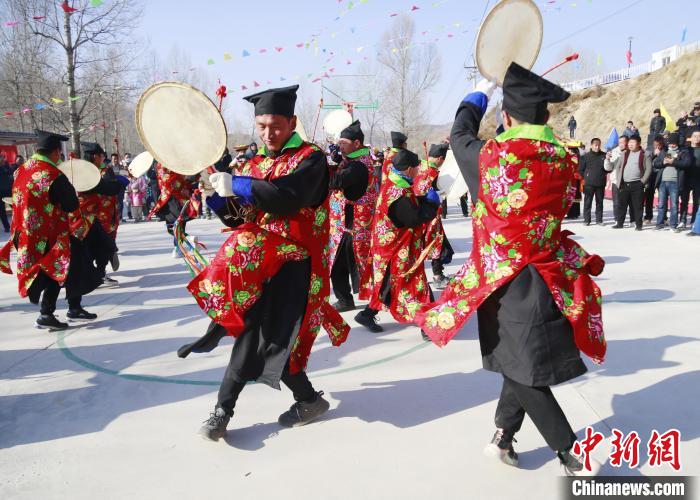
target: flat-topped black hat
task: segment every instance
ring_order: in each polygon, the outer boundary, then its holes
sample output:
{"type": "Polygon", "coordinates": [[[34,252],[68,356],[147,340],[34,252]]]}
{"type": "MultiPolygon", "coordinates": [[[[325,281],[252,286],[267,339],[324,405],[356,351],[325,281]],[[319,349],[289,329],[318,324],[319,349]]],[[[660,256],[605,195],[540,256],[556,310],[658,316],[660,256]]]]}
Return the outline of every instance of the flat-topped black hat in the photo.
{"type": "Polygon", "coordinates": [[[364,143],[364,134],[361,128],[360,120],[356,120],[347,127],[340,132],[340,138],[348,139],[352,141],[357,140],[364,143]]]}
{"type": "Polygon", "coordinates": [[[61,142],[68,141],[70,137],[64,136],[66,135],[57,134],[41,130],[35,129],[35,133],[38,139],[36,145],[37,149],[40,149],[48,151],[52,151],[61,147],[61,142]]]}
{"type": "Polygon", "coordinates": [[[400,149],[392,159],[392,164],[397,170],[401,171],[405,171],[406,169],[418,166],[420,163],[420,159],[416,154],[409,150],[405,149],[400,149]]]}
{"type": "Polygon", "coordinates": [[[503,109],[511,116],[520,121],[533,124],[544,124],[548,103],[556,103],[565,101],[570,95],[568,91],[513,62],[509,67],[504,78],[503,87],[503,109]]]}
{"type": "Polygon", "coordinates": [[[242,98],[255,105],[255,116],[269,114],[290,117],[294,116],[294,109],[297,96],[296,93],[300,85],[293,85],[293,86],[271,89],[247,96],[242,98]]]}
{"type": "Polygon", "coordinates": [[[90,143],[86,143],[86,144],[83,148],[83,152],[87,154],[105,154],[105,152],[98,142],[91,142],[90,143]]]}
{"type": "Polygon", "coordinates": [[[445,143],[439,144],[431,144],[428,154],[429,157],[437,158],[440,157],[445,157],[449,148],[449,144],[445,143]]]}
{"type": "Polygon", "coordinates": [[[391,131],[390,134],[391,136],[392,146],[396,148],[401,147],[407,140],[408,139],[406,135],[400,132],[396,131],[391,131]]]}

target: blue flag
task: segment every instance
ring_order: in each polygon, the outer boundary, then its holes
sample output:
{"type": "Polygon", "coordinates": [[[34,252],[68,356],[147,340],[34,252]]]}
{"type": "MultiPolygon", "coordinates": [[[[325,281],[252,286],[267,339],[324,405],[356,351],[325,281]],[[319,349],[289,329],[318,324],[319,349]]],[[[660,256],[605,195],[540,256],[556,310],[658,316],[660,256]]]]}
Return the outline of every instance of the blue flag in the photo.
{"type": "Polygon", "coordinates": [[[681,43],[684,43],[686,39],[687,35],[687,26],[684,26],[683,31],[682,29],[681,43]]]}
{"type": "Polygon", "coordinates": [[[605,145],[606,152],[607,151],[609,151],[613,149],[618,146],[619,140],[619,136],[617,131],[615,127],[614,126],[605,145]]]}

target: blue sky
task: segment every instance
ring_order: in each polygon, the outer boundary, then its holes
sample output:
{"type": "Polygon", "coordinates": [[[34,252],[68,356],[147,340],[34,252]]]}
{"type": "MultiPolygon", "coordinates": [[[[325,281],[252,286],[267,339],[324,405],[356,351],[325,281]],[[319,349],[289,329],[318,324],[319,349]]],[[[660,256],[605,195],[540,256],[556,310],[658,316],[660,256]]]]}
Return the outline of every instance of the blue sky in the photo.
{"type": "MultiPolygon", "coordinates": [[[[148,0],[139,32],[149,38],[153,48],[165,58],[173,46],[177,46],[188,54],[197,70],[206,72],[214,81],[218,78],[232,90],[227,100],[234,115],[244,116],[240,97],[255,90],[290,84],[294,76],[318,75],[334,67],[334,74],[345,74],[353,71],[364,57],[373,58],[381,34],[392,22],[391,13],[410,12],[421,40],[439,38],[436,44],[442,57],[441,81],[430,94],[432,124],[450,121],[460,99],[471,88],[462,65],[469,56],[485,4],[493,7],[495,0],[414,0],[355,0],[348,11],[349,0],[282,1],[278,0],[243,1],[205,0],[188,1],[148,0]],[[295,44],[311,40],[317,34],[317,46],[297,48],[295,44]],[[261,84],[260,88],[252,89],[253,80],[261,84]],[[230,54],[232,60],[224,61],[224,53],[230,54]],[[250,53],[250,57],[241,57],[244,49],[250,53]],[[240,85],[246,85],[250,90],[242,91],[240,85]],[[326,64],[332,51],[335,57],[326,64]]],[[[544,15],[544,41],[535,69],[544,69],[556,63],[562,51],[567,47],[601,56],[604,69],[613,70],[626,66],[625,57],[629,36],[633,37],[633,57],[635,64],[650,60],[652,52],[680,43],[683,30],[687,26],[686,42],[700,39],[700,1],[694,0],[566,0],[536,0],[544,15]]],[[[304,86],[318,89],[320,82],[304,86]]],[[[211,94],[215,89],[203,89],[211,94]]]]}

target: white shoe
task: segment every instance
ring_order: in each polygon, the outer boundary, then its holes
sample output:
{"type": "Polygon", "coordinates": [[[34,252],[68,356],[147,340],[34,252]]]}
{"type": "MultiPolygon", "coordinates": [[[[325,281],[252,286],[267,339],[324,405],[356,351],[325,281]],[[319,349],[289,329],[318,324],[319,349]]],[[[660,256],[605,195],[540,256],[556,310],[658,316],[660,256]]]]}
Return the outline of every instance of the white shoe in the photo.
{"type": "Polygon", "coordinates": [[[176,247],[177,248],[173,248],[172,255],[171,253],[172,258],[179,259],[177,258],[182,258],[182,255],[178,248],[176,247]]]}

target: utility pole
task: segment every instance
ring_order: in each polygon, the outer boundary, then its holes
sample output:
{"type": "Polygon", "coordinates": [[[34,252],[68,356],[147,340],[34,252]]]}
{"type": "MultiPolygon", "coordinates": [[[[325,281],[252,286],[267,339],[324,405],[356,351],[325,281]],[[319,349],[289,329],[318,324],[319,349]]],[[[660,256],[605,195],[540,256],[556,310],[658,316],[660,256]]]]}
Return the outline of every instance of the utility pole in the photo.
{"type": "Polygon", "coordinates": [[[628,45],[628,79],[630,76],[630,71],[632,56],[632,43],[633,37],[629,36],[628,39],[629,44],[628,45]]]}

